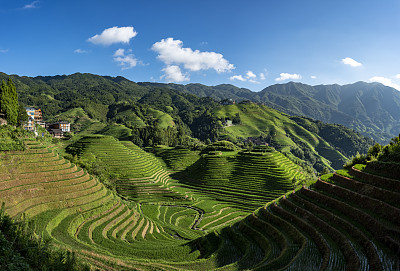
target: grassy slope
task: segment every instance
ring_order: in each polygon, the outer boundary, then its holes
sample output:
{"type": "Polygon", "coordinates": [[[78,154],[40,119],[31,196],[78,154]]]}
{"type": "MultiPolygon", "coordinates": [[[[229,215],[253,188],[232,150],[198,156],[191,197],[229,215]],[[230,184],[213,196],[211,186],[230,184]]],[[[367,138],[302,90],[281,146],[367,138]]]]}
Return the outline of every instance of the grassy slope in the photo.
{"type": "Polygon", "coordinates": [[[108,125],[101,130],[96,133],[109,136],[113,136],[113,137],[121,140],[126,139],[127,139],[132,135],[132,131],[124,125],[120,124],[112,124],[108,125]]]}
{"type": "Polygon", "coordinates": [[[168,114],[161,111],[150,108],[147,109],[147,114],[151,116],[156,120],[160,127],[165,128],[171,126],[171,127],[175,125],[172,117],[168,114]]]}
{"type": "Polygon", "coordinates": [[[225,127],[221,132],[229,137],[238,138],[256,137],[270,135],[272,136],[271,145],[275,146],[282,151],[290,151],[290,148],[297,146],[296,141],[301,141],[318,157],[320,157],[324,164],[329,167],[340,168],[347,158],[339,152],[333,149],[329,144],[316,134],[305,129],[293,121],[286,115],[268,107],[255,104],[234,104],[220,107],[214,112],[218,118],[228,118],[232,119],[236,114],[240,114],[241,124],[225,127]]]}

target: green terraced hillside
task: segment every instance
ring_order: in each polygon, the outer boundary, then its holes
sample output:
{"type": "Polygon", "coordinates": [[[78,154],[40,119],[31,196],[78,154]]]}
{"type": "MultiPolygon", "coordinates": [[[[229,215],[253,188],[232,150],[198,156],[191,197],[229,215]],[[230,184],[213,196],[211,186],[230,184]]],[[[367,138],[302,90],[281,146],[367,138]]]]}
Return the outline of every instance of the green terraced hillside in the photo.
{"type": "MultiPolygon", "coordinates": [[[[210,200],[197,200],[193,206],[168,204],[161,205],[143,204],[123,200],[106,188],[95,178],[76,166],[58,156],[55,152],[38,141],[25,141],[29,150],[1,153],[0,198],[6,205],[6,212],[13,217],[18,217],[23,214],[36,221],[38,234],[51,239],[56,245],[79,252],[80,257],[95,267],[104,270],[126,268],[163,269],[174,270],[174,265],[191,265],[196,269],[197,264],[189,261],[196,261],[203,253],[191,243],[202,235],[208,226],[198,227],[200,220],[209,216],[219,218],[220,209],[233,210],[226,206],[221,206],[210,200]]],[[[245,213],[236,211],[236,216],[244,217],[245,213]]],[[[220,221],[220,227],[225,225],[220,221]]]]}
{"type": "Polygon", "coordinates": [[[307,180],[307,175],[301,167],[295,164],[282,154],[272,150],[265,152],[223,152],[215,151],[202,156],[198,161],[183,171],[172,176],[178,179],[189,187],[214,198],[219,201],[227,203],[239,209],[248,211],[252,211],[264,205],[265,203],[277,198],[289,191],[294,189],[294,186],[312,180],[311,178],[307,180]]]}
{"type": "Polygon", "coordinates": [[[284,152],[291,152],[294,154],[298,153],[298,149],[303,150],[299,152],[309,152],[308,156],[312,155],[315,159],[319,159],[319,167],[331,167],[335,169],[340,169],[343,165],[347,158],[317,134],[306,129],[292,120],[285,114],[265,106],[252,103],[245,103],[243,104],[237,104],[222,106],[218,107],[214,112],[215,116],[220,119],[233,120],[239,116],[240,122],[233,123],[229,122],[219,130],[220,136],[233,140],[240,138],[244,139],[249,138],[262,138],[268,143],[277,149],[284,152]]]}
{"type": "MultiPolygon", "coordinates": [[[[36,221],[38,234],[50,239],[57,245],[74,251],[94,268],[101,270],[279,270],[397,270],[399,265],[400,235],[400,180],[393,179],[361,171],[356,168],[324,177],[309,188],[305,187],[266,204],[255,210],[244,212],[252,203],[261,204],[260,196],[274,190],[257,186],[253,179],[278,180],[298,174],[298,169],[279,152],[242,153],[227,156],[216,152],[201,159],[187,169],[195,172],[199,162],[208,163],[202,179],[191,185],[171,181],[169,188],[187,196],[187,205],[180,202],[172,203],[139,202],[123,200],[105,187],[94,177],[62,158],[52,149],[35,140],[26,140],[27,151],[1,152],[0,198],[6,205],[6,212],[16,218],[23,213],[36,221]],[[231,189],[212,190],[223,176],[230,176],[231,189]],[[256,196],[246,204],[246,189],[256,196]],[[242,196],[239,200],[228,201],[238,196],[240,190],[242,196]],[[217,194],[226,199],[219,201],[215,200],[217,194]],[[206,159],[222,159],[212,163],[206,159]],[[262,171],[267,164],[270,170],[262,171]],[[206,190],[204,186],[209,186],[209,196],[206,190]]],[[[110,153],[140,152],[139,148],[129,143],[122,144],[110,137],[93,136],[81,139],[82,154],[90,147],[93,151],[100,150],[99,146],[110,145],[114,147],[101,149],[100,153],[110,153]]],[[[144,166],[138,166],[139,171],[144,172],[144,166]]],[[[126,162],[131,158],[121,155],[126,162]]],[[[247,197],[252,197],[248,191],[247,197]]]]}
{"type": "Polygon", "coordinates": [[[192,151],[188,149],[180,147],[175,147],[155,146],[152,151],[158,156],[162,158],[168,168],[175,171],[183,170],[195,163],[200,157],[200,151],[192,151]]]}
{"type": "Polygon", "coordinates": [[[145,152],[130,142],[121,142],[110,136],[95,135],[83,137],[68,148],[70,152],[77,155],[81,161],[94,162],[105,167],[106,171],[114,174],[116,191],[127,199],[130,199],[142,202],[149,201],[167,201],[171,198],[184,200],[184,196],[167,188],[170,186],[168,172],[163,169],[159,161],[150,154],[145,152]]]}

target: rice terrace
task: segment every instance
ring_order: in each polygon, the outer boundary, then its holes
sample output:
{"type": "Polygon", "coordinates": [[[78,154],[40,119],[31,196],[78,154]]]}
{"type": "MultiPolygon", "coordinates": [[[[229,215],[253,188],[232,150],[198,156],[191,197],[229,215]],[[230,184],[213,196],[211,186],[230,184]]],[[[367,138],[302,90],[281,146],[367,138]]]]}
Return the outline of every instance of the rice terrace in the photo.
{"type": "Polygon", "coordinates": [[[284,1],[156,1],[75,1],[18,0],[1,2],[0,7],[0,82],[0,270],[87,271],[131,270],[146,271],[220,270],[225,271],[257,270],[267,271],[400,271],[400,70],[399,1],[343,1],[292,0],[284,1]]]}

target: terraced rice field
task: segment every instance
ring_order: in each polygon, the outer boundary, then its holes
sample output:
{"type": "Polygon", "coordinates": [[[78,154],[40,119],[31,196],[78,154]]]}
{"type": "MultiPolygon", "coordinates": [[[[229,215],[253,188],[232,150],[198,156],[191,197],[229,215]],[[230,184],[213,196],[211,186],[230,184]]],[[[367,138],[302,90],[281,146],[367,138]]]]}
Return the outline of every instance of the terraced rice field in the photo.
{"type": "Polygon", "coordinates": [[[299,181],[305,178],[300,167],[296,165],[279,152],[241,152],[237,155],[229,156],[224,155],[217,152],[203,157],[179,175],[184,183],[195,190],[208,195],[219,201],[225,202],[236,208],[246,211],[252,211],[264,205],[268,202],[284,194],[293,188],[292,180],[294,178],[299,181]]]}
{"type": "Polygon", "coordinates": [[[169,179],[168,172],[164,170],[159,161],[150,154],[145,152],[130,142],[121,142],[109,136],[90,136],[80,139],[74,146],[80,150],[78,155],[84,159],[87,156],[98,161],[106,167],[109,172],[116,174],[117,178],[116,185],[116,189],[119,194],[127,199],[143,202],[147,201],[175,199],[184,198],[181,194],[174,192],[168,188],[169,184],[169,179]]]}
{"type": "MultiPolygon", "coordinates": [[[[167,173],[165,181],[159,179],[160,187],[181,196],[184,200],[168,201],[158,193],[155,201],[125,200],[106,188],[95,178],[62,158],[52,149],[33,140],[25,142],[30,147],[27,151],[1,153],[0,200],[5,202],[7,212],[14,217],[24,214],[37,221],[37,233],[52,239],[56,245],[76,251],[81,258],[100,270],[322,270],[398,270],[400,249],[400,181],[364,173],[355,169],[318,181],[310,188],[303,188],[266,204],[261,205],[262,200],[268,201],[269,195],[262,199],[263,194],[270,194],[275,188],[269,188],[267,174],[283,182],[284,176],[294,176],[298,170],[289,164],[285,170],[278,166],[287,163],[277,152],[264,155],[253,153],[239,154],[229,171],[221,172],[210,167],[202,176],[209,176],[196,184],[202,189],[194,189],[194,181],[190,187],[171,179],[166,170],[150,161],[158,161],[149,154],[142,154],[140,149],[127,143],[107,148],[93,139],[81,148],[93,148],[104,161],[119,159],[117,153],[121,153],[121,161],[126,161],[123,168],[110,162],[110,168],[126,172],[126,179],[142,178],[150,181],[159,170],[167,173]],[[226,174],[233,190],[211,191],[212,187],[217,187],[217,177],[226,174]],[[128,162],[137,161],[138,171],[130,173],[128,162]],[[253,203],[261,208],[249,212],[253,203]],[[253,179],[265,180],[258,187],[253,179]],[[246,198],[237,196],[240,191],[247,194],[246,198]],[[210,186],[210,194],[205,193],[206,185],[210,186]],[[218,192],[222,200],[215,200],[218,192]],[[235,179],[228,172],[238,175],[235,179]]],[[[227,161],[216,156],[220,167],[227,161]]]]}

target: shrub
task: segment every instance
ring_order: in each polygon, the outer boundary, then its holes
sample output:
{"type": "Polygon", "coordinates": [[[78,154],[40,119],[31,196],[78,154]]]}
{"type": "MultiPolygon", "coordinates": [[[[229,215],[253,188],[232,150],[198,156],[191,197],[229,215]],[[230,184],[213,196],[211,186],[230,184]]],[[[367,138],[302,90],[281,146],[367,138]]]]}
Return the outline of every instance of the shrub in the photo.
{"type": "Polygon", "coordinates": [[[350,168],[356,164],[366,164],[368,160],[368,156],[364,154],[360,154],[357,152],[356,156],[353,156],[348,162],[343,165],[344,168],[350,168]]]}
{"type": "Polygon", "coordinates": [[[75,254],[68,251],[56,250],[50,247],[50,243],[36,236],[33,231],[34,227],[24,219],[20,221],[13,221],[9,216],[5,214],[3,202],[0,212],[0,269],[3,270],[84,270],[90,270],[90,267],[80,264],[76,259],[75,254]]]}
{"type": "Polygon", "coordinates": [[[228,141],[218,141],[208,146],[207,147],[205,150],[208,151],[235,151],[240,149],[233,143],[228,141]]]}

